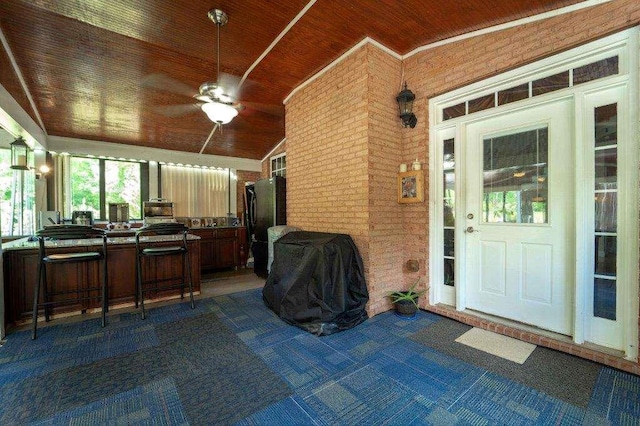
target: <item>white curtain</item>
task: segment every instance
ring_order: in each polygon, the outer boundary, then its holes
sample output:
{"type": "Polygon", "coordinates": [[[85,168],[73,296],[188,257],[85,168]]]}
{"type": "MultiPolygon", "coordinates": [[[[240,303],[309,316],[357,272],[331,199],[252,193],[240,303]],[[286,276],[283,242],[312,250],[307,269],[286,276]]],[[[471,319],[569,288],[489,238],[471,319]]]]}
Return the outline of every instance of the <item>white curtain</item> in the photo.
{"type": "Polygon", "coordinates": [[[227,215],[229,199],[229,170],[205,169],[175,166],[161,165],[161,189],[162,197],[174,203],[174,217],[218,217],[227,215]]]}

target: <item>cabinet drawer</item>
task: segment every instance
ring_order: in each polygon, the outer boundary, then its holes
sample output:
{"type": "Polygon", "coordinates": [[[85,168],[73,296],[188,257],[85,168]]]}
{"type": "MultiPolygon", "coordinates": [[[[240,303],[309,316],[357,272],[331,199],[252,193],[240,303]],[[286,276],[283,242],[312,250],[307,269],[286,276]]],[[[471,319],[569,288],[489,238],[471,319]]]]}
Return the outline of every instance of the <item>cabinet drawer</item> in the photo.
{"type": "Polygon", "coordinates": [[[190,233],[201,237],[201,239],[211,239],[215,238],[215,231],[211,229],[203,229],[199,228],[197,229],[192,229],[188,232],[190,233]]]}
{"type": "Polygon", "coordinates": [[[217,235],[215,236],[218,238],[234,238],[236,235],[236,230],[235,228],[233,229],[220,229],[216,230],[217,235]]]}

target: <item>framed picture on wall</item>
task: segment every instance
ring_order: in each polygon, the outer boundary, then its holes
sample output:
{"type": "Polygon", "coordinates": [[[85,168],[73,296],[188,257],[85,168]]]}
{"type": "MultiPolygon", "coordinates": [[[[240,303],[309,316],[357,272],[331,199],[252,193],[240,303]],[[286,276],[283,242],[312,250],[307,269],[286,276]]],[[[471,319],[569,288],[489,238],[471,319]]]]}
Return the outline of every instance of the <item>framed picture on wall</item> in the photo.
{"type": "Polygon", "coordinates": [[[424,179],[422,170],[402,172],[398,174],[398,203],[409,203],[424,202],[424,179]]]}

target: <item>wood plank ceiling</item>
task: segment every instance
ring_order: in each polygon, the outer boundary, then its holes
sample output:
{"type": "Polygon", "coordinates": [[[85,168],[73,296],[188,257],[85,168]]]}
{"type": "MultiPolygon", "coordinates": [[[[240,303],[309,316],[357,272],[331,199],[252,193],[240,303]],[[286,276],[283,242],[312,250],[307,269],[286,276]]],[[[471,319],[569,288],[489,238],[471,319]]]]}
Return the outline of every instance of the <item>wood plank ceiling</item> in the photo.
{"type": "MultiPolygon", "coordinates": [[[[216,27],[206,16],[210,9],[219,7],[229,15],[229,23],[220,29],[220,71],[240,78],[279,35],[310,2],[306,0],[271,2],[260,0],[228,1],[166,0],[108,0],[96,1],[62,0],[3,0],[0,4],[0,28],[21,73],[48,135],[86,139],[198,153],[214,125],[198,108],[171,107],[175,105],[195,105],[194,95],[202,82],[216,80],[216,27]]],[[[216,133],[204,153],[261,160],[284,136],[283,99],[297,86],[367,36],[403,55],[424,45],[472,31],[531,16],[580,2],[576,0],[494,0],[472,1],[402,0],[317,0],[251,72],[238,97],[245,107],[237,118],[216,133]]],[[[14,72],[7,51],[0,53],[0,82],[37,122],[37,118],[14,72]]]]}

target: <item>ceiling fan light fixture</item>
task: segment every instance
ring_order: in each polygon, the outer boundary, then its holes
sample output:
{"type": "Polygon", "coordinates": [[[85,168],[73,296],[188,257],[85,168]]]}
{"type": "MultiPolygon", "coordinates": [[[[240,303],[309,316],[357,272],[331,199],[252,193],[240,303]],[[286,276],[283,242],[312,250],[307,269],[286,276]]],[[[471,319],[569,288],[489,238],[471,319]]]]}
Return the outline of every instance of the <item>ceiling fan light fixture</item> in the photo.
{"type": "Polygon", "coordinates": [[[227,124],[234,118],[238,115],[238,111],[230,105],[224,103],[218,102],[207,102],[202,105],[201,108],[206,114],[211,121],[220,124],[227,124]]]}

